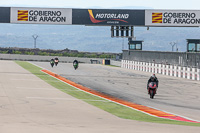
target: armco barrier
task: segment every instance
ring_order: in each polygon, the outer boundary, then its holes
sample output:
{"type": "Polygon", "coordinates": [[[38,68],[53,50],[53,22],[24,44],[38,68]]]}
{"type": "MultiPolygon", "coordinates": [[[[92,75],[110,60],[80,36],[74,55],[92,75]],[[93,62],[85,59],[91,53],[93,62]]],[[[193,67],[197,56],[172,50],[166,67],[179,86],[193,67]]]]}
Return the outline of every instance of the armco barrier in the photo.
{"type": "Polygon", "coordinates": [[[197,80],[199,81],[200,79],[200,69],[195,68],[185,67],[169,65],[159,64],[143,62],[133,61],[126,60],[122,60],[121,63],[121,67],[123,68],[136,70],[141,71],[149,72],[153,73],[157,73],[165,75],[188,79],[197,80]]]}

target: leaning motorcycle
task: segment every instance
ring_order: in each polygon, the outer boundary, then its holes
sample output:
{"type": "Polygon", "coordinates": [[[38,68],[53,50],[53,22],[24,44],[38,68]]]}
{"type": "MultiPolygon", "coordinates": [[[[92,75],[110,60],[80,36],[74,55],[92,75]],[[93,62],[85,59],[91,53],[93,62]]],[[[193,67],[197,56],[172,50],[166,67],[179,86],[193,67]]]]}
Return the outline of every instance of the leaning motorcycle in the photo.
{"type": "Polygon", "coordinates": [[[153,99],[156,93],[157,89],[157,87],[156,82],[150,82],[148,86],[148,92],[150,96],[151,99],[153,99]]]}

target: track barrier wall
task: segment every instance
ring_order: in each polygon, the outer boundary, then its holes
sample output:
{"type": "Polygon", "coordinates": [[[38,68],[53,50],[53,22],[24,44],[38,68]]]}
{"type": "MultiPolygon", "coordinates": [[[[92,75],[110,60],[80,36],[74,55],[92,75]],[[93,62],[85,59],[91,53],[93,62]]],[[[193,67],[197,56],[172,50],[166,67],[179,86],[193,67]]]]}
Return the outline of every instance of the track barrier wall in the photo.
{"type": "Polygon", "coordinates": [[[176,77],[189,79],[194,80],[200,80],[200,69],[197,68],[185,67],[175,65],[159,64],[154,63],[142,62],[136,61],[122,60],[121,63],[121,67],[123,68],[136,70],[141,71],[153,73],[156,73],[164,75],[176,77]]]}
{"type": "Polygon", "coordinates": [[[0,54],[0,60],[14,60],[29,61],[38,61],[47,62],[51,60],[53,57],[53,59],[57,57],[58,57],[59,61],[59,62],[72,63],[75,59],[82,63],[86,63],[90,64],[91,62],[91,60],[95,60],[98,62],[96,63],[102,64],[102,59],[98,58],[89,58],[73,57],[69,57],[53,56],[48,56],[32,55],[28,55],[12,54],[0,54]]]}

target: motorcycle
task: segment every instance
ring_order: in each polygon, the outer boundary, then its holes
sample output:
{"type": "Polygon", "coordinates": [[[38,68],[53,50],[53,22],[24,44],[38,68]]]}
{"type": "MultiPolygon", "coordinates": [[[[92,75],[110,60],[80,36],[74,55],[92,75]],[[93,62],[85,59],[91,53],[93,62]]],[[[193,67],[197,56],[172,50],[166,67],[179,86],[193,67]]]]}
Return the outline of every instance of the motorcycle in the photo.
{"type": "Polygon", "coordinates": [[[59,61],[58,58],[54,58],[56,59],[54,60],[56,67],[59,61]]]}
{"type": "Polygon", "coordinates": [[[155,95],[157,90],[157,86],[156,82],[150,82],[148,86],[148,92],[150,96],[151,99],[153,99],[155,95]]]}
{"type": "Polygon", "coordinates": [[[51,67],[55,66],[54,65],[54,60],[52,58],[50,62],[51,67]]]}
{"type": "Polygon", "coordinates": [[[73,63],[73,64],[75,71],[78,67],[78,63],[73,63]]]}

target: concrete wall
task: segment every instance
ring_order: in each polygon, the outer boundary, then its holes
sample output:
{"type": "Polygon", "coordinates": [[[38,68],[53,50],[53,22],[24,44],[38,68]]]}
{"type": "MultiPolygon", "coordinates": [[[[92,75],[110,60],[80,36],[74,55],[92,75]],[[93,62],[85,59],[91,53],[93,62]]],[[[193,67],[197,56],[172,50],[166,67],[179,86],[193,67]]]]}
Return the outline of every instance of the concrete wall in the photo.
{"type": "Polygon", "coordinates": [[[102,64],[102,60],[104,59],[94,58],[87,58],[71,57],[65,57],[51,56],[47,56],[31,55],[26,55],[10,54],[0,54],[0,59],[3,60],[15,60],[30,61],[49,61],[53,58],[58,57],[60,62],[69,62],[69,63],[74,61],[75,59],[82,63],[91,63],[91,60],[97,60],[98,62],[98,63],[102,64]]]}
{"type": "Polygon", "coordinates": [[[144,62],[148,62],[162,64],[169,64],[183,66],[187,66],[196,67],[200,68],[200,53],[178,52],[170,52],[152,51],[143,51],[127,50],[123,50],[123,60],[137,61],[144,62]]]}
{"type": "Polygon", "coordinates": [[[121,61],[118,61],[110,60],[110,65],[117,66],[121,67],[121,61]]]}

